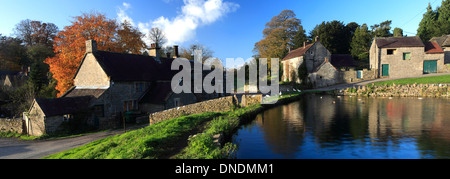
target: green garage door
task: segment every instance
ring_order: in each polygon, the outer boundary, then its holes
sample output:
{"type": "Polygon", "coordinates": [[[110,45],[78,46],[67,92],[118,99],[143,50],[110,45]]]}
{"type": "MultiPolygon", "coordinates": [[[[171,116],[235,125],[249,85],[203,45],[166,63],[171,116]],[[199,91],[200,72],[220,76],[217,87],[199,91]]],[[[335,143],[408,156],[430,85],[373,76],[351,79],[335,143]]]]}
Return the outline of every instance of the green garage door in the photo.
{"type": "Polygon", "coordinates": [[[424,74],[437,73],[437,61],[433,60],[435,61],[424,61],[423,70],[423,72],[424,74]]]}
{"type": "Polygon", "coordinates": [[[382,67],[382,76],[389,76],[389,64],[383,64],[382,67]]]}

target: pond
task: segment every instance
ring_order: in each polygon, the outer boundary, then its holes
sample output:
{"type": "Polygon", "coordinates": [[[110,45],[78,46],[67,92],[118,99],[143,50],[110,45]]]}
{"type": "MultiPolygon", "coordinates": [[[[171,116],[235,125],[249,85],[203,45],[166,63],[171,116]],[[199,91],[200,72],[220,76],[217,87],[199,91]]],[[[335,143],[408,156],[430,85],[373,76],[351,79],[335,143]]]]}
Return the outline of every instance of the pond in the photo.
{"type": "Polygon", "coordinates": [[[317,94],[305,94],[299,101],[267,110],[259,115],[250,123],[242,126],[233,137],[233,142],[240,146],[235,156],[239,159],[419,159],[450,158],[450,99],[422,98],[370,98],[342,96],[336,96],[317,94]]]}

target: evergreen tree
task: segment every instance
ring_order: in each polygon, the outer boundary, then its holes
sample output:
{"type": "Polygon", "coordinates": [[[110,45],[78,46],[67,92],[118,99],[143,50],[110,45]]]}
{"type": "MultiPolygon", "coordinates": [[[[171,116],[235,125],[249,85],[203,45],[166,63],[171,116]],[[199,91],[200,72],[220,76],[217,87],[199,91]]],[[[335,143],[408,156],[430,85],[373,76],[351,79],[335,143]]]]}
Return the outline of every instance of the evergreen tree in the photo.
{"type": "Polygon", "coordinates": [[[427,8],[427,12],[423,15],[423,18],[419,24],[419,27],[417,31],[417,35],[424,41],[426,41],[430,40],[433,36],[437,34],[436,31],[437,15],[438,17],[437,11],[434,11],[432,8],[430,3],[429,3],[427,8]]]}
{"type": "Polygon", "coordinates": [[[450,0],[444,0],[441,5],[437,10],[438,15],[436,28],[437,27],[438,27],[437,34],[435,34],[433,35],[440,36],[450,34],[450,0]]]}
{"type": "Polygon", "coordinates": [[[390,37],[392,36],[391,31],[390,33],[391,28],[390,26],[392,22],[390,19],[379,24],[374,24],[376,25],[371,26],[372,32],[373,37],[390,37]]]}
{"type": "Polygon", "coordinates": [[[368,28],[366,24],[364,24],[359,27],[358,27],[354,33],[354,35],[351,42],[351,51],[350,49],[351,54],[355,59],[360,60],[367,60],[369,57],[369,52],[370,46],[372,39],[372,37],[368,28]]]}
{"type": "Polygon", "coordinates": [[[301,25],[299,28],[299,29],[293,39],[292,44],[292,48],[295,49],[296,49],[303,46],[303,43],[307,41],[308,39],[305,33],[305,31],[301,25]]]}
{"type": "Polygon", "coordinates": [[[335,20],[330,22],[323,22],[315,27],[310,33],[310,38],[314,40],[318,36],[322,44],[333,54],[348,54],[353,33],[354,33],[355,25],[357,23],[350,23],[346,25],[342,22],[335,20]]]}
{"type": "Polygon", "coordinates": [[[394,28],[393,35],[393,37],[403,37],[403,29],[399,28],[394,28]]]}

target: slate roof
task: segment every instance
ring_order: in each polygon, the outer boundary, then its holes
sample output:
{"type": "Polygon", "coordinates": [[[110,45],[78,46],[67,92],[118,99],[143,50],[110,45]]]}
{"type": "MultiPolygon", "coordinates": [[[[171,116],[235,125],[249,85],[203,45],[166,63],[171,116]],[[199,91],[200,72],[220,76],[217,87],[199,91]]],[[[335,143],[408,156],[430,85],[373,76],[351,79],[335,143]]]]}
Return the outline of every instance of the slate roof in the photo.
{"type": "Polygon", "coordinates": [[[435,37],[431,38],[430,42],[431,40],[433,43],[433,41],[438,43],[439,46],[444,47],[450,47],[450,35],[444,35],[440,37],[435,37]]]}
{"type": "Polygon", "coordinates": [[[419,37],[415,36],[415,37],[384,37],[379,38],[378,36],[375,40],[376,40],[376,43],[379,48],[391,48],[410,47],[425,47],[424,43],[422,41],[419,37]]]}
{"type": "Polygon", "coordinates": [[[89,96],[82,96],[80,97],[67,97],[61,98],[43,99],[39,99],[41,98],[36,99],[36,102],[40,107],[44,113],[47,117],[67,114],[71,114],[82,111],[82,110],[87,109],[93,97],[89,96]]]}
{"type": "Polygon", "coordinates": [[[70,89],[61,96],[62,97],[72,97],[87,96],[96,97],[94,98],[98,98],[108,89],[76,89],[76,87],[73,87],[70,89]]]}
{"type": "Polygon", "coordinates": [[[287,56],[282,59],[282,61],[290,59],[297,57],[303,56],[306,52],[307,51],[309,50],[312,45],[314,45],[314,42],[313,44],[309,44],[304,47],[301,47],[291,51],[287,56]]]}
{"type": "Polygon", "coordinates": [[[170,69],[173,58],[166,58],[160,57],[161,64],[155,60],[155,57],[149,56],[129,54],[109,52],[105,51],[98,51],[93,53],[99,63],[106,73],[112,80],[117,81],[146,81],[167,80],[171,80],[172,78],[179,71],[173,71],[170,69]]]}
{"type": "Polygon", "coordinates": [[[171,82],[158,82],[151,88],[150,88],[140,100],[141,103],[160,104],[165,104],[167,100],[173,92],[171,86],[171,82]]]}
{"type": "Polygon", "coordinates": [[[339,68],[342,67],[353,67],[357,66],[357,63],[350,54],[332,54],[331,57],[330,63],[335,67],[339,68]]]}
{"type": "Polygon", "coordinates": [[[433,41],[431,42],[429,42],[425,43],[425,53],[429,54],[440,53],[444,53],[444,52],[437,42],[433,41]]]}
{"type": "Polygon", "coordinates": [[[20,73],[20,71],[0,71],[0,76],[11,75],[19,75],[20,73]]]}

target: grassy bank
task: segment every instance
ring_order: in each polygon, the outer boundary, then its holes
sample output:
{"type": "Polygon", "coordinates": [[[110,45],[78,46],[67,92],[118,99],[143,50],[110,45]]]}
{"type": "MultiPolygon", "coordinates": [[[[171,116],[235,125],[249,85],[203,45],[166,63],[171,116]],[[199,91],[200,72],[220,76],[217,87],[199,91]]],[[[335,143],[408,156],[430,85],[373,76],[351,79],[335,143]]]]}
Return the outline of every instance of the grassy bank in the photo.
{"type": "Polygon", "coordinates": [[[193,137],[189,139],[189,143],[187,147],[179,154],[174,157],[180,159],[214,159],[233,158],[233,155],[238,146],[230,142],[225,143],[222,148],[215,140],[214,136],[221,133],[225,137],[231,137],[240,124],[243,120],[251,118],[262,110],[263,106],[259,104],[255,105],[233,111],[228,112],[221,116],[216,118],[208,123],[204,132],[193,137]]]}
{"type": "MultiPolygon", "coordinates": [[[[390,86],[394,84],[398,85],[417,84],[437,84],[450,83],[450,75],[444,75],[442,76],[423,77],[417,78],[402,79],[396,80],[387,81],[372,83],[376,86],[380,86],[385,85],[390,86]]],[[[372,84],[368,84],[371,85],[373,85],[372,84]]]]}

